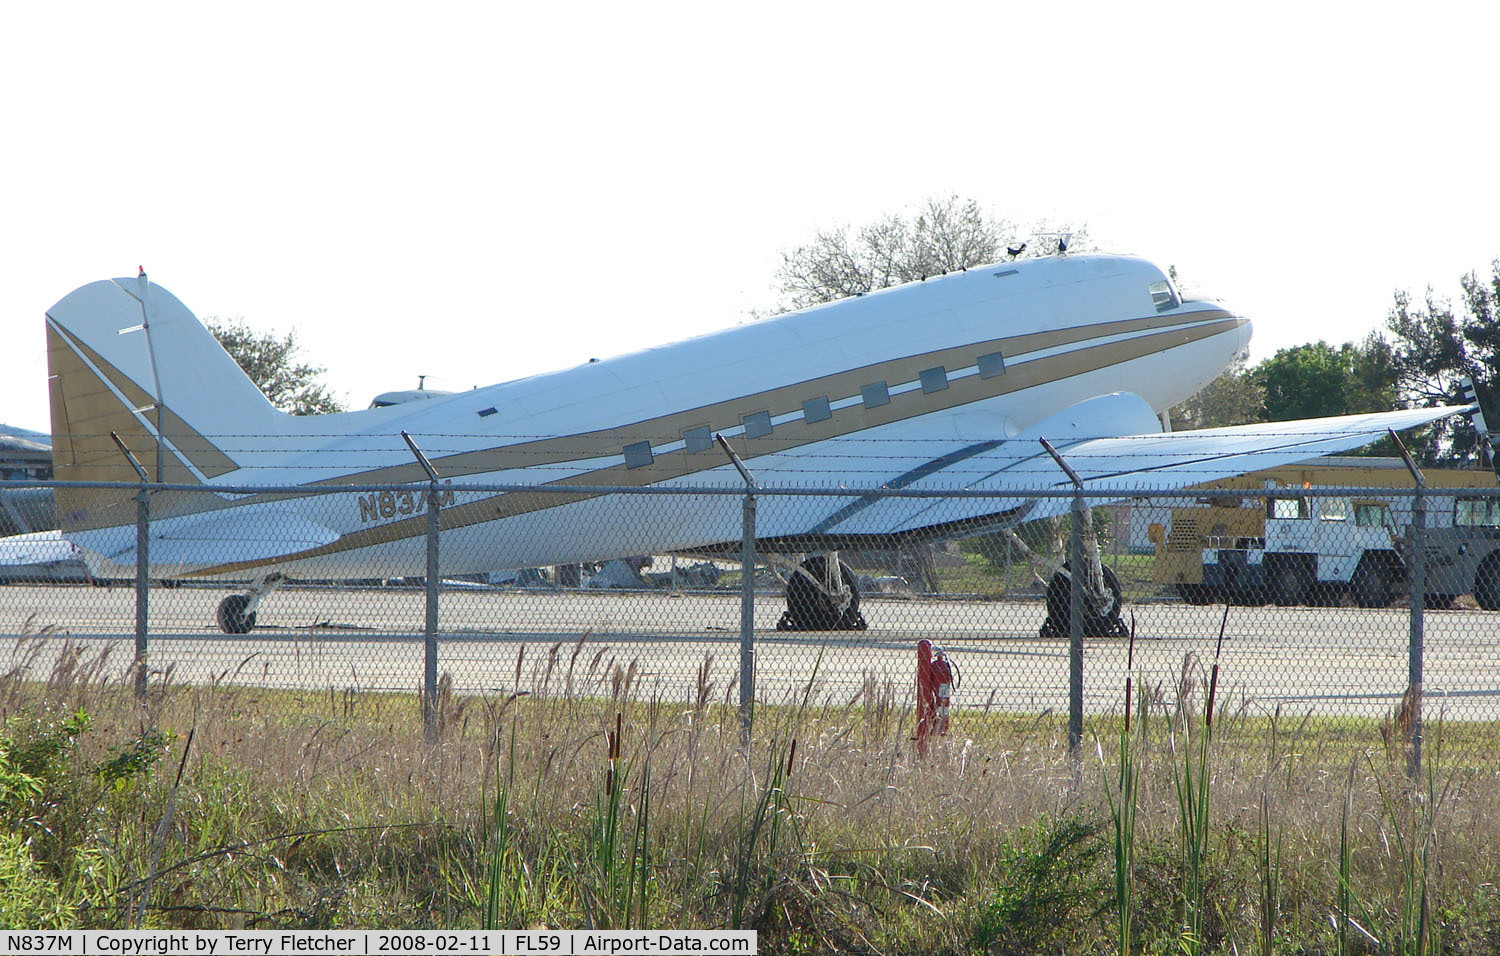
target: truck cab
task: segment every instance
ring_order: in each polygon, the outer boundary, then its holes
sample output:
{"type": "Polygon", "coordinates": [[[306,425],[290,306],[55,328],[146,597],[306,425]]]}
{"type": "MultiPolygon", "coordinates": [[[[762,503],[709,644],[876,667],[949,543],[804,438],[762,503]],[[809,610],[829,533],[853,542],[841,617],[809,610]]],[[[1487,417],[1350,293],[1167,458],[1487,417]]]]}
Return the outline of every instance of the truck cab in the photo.
{"type": "Polygon", "coordinates": [[[1333,603],[1346,591],[1362,606],[1380,606],[1390,602],[1400,575],[1401,562],[1396,549],[1398,534],[1387,502],[1381,500],[1285,493],[1266,496],[1264,534],[1262,538],[1231,542],[1214,542],[1203,551],[1204,584],[1247,598],[1268,599],[1280,605],[1333,603]]]}

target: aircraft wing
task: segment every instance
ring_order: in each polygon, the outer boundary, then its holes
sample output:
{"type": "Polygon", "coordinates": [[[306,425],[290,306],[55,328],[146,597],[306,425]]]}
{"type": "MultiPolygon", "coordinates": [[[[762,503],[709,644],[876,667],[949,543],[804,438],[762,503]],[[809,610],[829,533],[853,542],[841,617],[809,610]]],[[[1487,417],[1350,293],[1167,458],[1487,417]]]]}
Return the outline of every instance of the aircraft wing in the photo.
{"type": "Polygon", "coordinates": [[[891,487],[921,489],[957,489],[998,492],[997,497],[961,499],[871,496],[856,499],[821,521],[814,534],[902,534],[1011,512],[1018,522],[1067,512],[1071,495],[1054,498],[1006,497],[1004,491],[1072,489],[1073,483],[1038,440],[1045,437],[1081,479],[1090,505],[1103,504],[1131,494],[1176,489],[1357,448],[1383,438],[1391,428],[1399,431],[1469,410],[1460,405],[1167,433],[1149,429],[1156,417],[1141,399],[1129,393],[1116,393],[1084,401],[1007,440],[976,443],[965,452],[951,452],[929,469],[886,483],[891,487]]]}

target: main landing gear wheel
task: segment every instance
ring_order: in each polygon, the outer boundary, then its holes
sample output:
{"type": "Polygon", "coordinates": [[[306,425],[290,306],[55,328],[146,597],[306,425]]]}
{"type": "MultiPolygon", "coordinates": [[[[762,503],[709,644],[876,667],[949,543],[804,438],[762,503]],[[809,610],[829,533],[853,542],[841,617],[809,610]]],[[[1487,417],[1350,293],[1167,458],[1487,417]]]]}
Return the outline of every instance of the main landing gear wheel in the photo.
{"type": "Polygon", "coordinates": [[[222,599],[217,609],[217,622],[223,632],[229,634],[246,634],[255,626],[256,612],[252,610],[247,611],[251,596],[243,594],[232,594],[222,599]]]}
{"type": "Polygon", "coordinates": [[[826,557],[820,555],[809,558],[802,563],[798,572],[791,575],[786,587],[787,609],[777,623],[777,630],[794,631],[864,630],[869,626],[859,611],[859,594],[853,571],[843,561],[838,562],[839,577],[848,596],[848,604],[841,609],[838,600],[819,584],[828,580],[828,563],[826,557]]]}
{"type": "MultiPolygon", "coordinates": [[[[1109,596],[1108,605],[1101,609],[1093,606],[1086,596],[1082,603],[1082,636],[1087,637],[1129,637],[1129,628],[1121,621],[1122,592],[1116,576],[1110,568],[1102,567],[1104,583],[1109,596]]],[[[1040,629],[1040,637],[1070,636],[1070,589],[1072,585],[1069,564],[1065,563],[1061,571],[1054,573],[1048,585],[1046,596],[1047,616],[1040,629]]]]}

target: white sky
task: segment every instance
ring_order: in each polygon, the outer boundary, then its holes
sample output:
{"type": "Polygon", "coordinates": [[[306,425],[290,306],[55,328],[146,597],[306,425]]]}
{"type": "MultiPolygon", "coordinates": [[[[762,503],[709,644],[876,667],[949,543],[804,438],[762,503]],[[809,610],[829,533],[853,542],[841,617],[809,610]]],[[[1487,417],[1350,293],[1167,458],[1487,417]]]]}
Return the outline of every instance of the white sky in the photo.
{"type": "Polygon", "coordinates": [[[1458,277],[1500,255],[1495,46],[1497,4],[890,4],[303,3],[13,3],[0,12],[0,260],[7,274],[0,362],[0,423],[47,430],[43,311],[79,284],[146,270],[200,315],[240,316],[259,329],[296,331],[306,355],[353,408],[388,388],[478,386],[725,327],[770,304],[777,257],[821,228],[865,222],[937,194],[973,198],[1006,219],[1085,222],[1101,247],[1176,265],[1190,291],[1221,299],[1256,321],[1255,360],[1289,344],[1356,339],[1382,323],[1396,288],[1456,295],[1458,277]]]}

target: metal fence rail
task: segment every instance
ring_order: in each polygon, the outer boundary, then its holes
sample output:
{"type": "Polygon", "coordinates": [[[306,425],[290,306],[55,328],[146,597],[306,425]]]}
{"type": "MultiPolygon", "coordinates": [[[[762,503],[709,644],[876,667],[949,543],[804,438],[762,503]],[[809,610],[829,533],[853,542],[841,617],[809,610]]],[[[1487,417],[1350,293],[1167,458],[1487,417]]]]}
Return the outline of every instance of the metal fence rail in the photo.
{"type": "Polygon", "coordinates": [[[1223,639],[1220,699],[1248,711],[1384,717],[1414,688],[1427,715],[1467,721],[1499,721],[1500,490],[1358,488],[1235,492],[1041,489],[1026,494],[930,493],[884,489],[664,489],[441,485],[203,488],[152,484],[75,486],[136,499],[135,522],[74,539],[112,548],[113,564],[89,560],[56,535],[0,541],[0,626],[9,673],[43,678],[65,653],[101,655],[133,680],[418,692],[430,707],[440,685],[462,694],[560,692],[719,699],[746,708],[811,692],[821,699],[912,701],[914,645],[924,638],[942,646],[960,671],[954,709],[1070,713],[1077,736],[1087,715],[1115,711],[1126,673],[1127,631],[1135,632],[1135,670],[1169,700],[1223,639]],[[833,547],[853,598],[819,629],[787,601],[804,555],[831,584],[833,547]],[[1088,619],[1057,567],[1087,566],[1092,552],[1123,601],[1115,628],[1088,619]],[[819,515],[880,508],[892,527],[943,528],[940,535],[818,536],[819,515]],[[220,630],[225,598],[269,583],[242,634],[220,630]],[[193,565],[193,527],[213,529],[212,554],[243,546],[243,560],[193,565]],[[1033,501],[1060,515],[1008,530],[991,518],[1033,501]],[[313,540],[309,528],[349,528],[334,541],[313,540]],[[277,503],[272,510],[222,507],[246,499],[277,503]],[[498,501],[508,510],[504,522],[480,520],[498,501]],[[212,513],[212,524],[183,525],[179,516],[212,513]],[[775,563],[766,558],[771,547],[798,556],[775,563]],[[689,552],[674,546],[686,537],[704,543],[689,552]]]}

